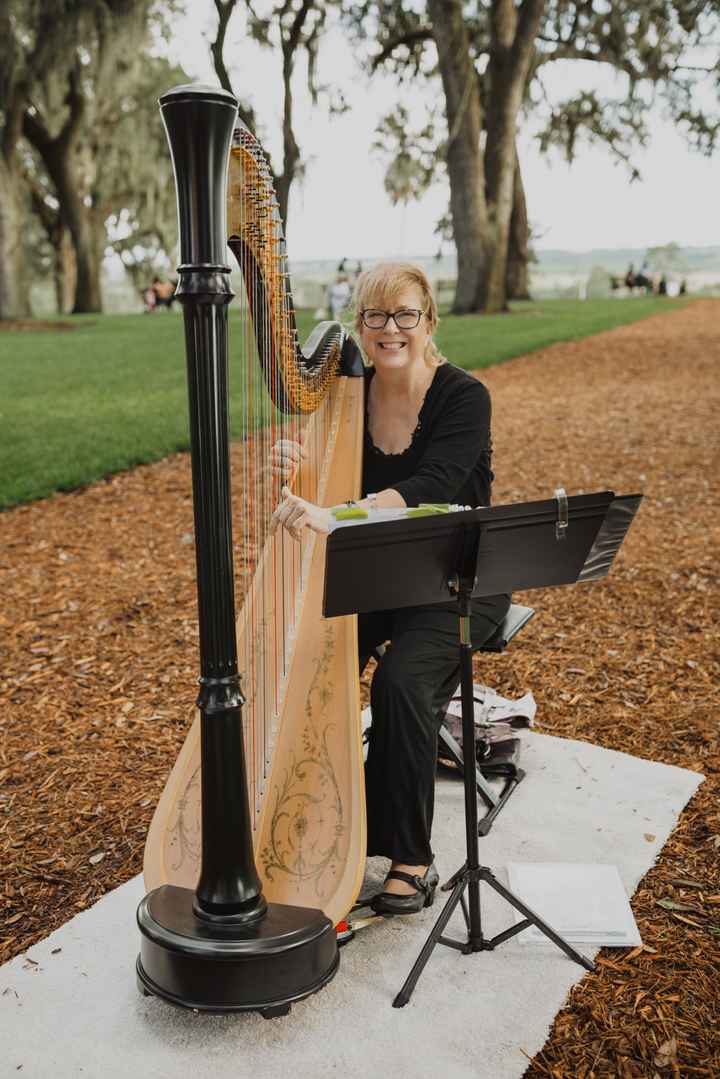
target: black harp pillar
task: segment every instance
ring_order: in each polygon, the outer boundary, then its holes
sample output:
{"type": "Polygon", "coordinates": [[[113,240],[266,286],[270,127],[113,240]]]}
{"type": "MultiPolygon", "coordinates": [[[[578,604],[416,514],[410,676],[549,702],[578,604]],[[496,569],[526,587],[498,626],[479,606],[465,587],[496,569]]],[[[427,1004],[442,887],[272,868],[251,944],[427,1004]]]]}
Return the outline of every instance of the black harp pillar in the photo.
{"type": "Polygon", "coordinates": [[[237,666],[230,487],[228,399],[227,308],[232,296],[226,243],[225,214],[227,163],[237,107],[233,97],[219,90],[207,95],[185,94],[180,87],[160,100],[175,170],[180,224],[180,264],[177,295],[184,308],[196,554],[201,686],[197,702],[201,715],[202,799],[202,871],[196,894],[197,914],[231,914],[246,920],[260,916],[266,908],[253,858],[241,720],[242,697],[237,666]]]}
{"type": "Polygon", "coordinates": [[[145,897],[137,911],[142,943],[137,969],[141,991],[189,1008],[218,1012],[256,1010],[269,1017],[287,1013],[291,1003],[319,989],[333,976],[339,962],[334,927],[320,910],[266,903],[254,862],[242,730],[242,697],[237,663],[229,461],[227,307],[232,297],[227,256],[226,200],[228,156],[238,108],[234,96],[218,88],[184,86],[169,91],[159,100],[176,179],[181,257],[177,295],[183,306],[186,345],[196,550],[200,659],[202,853],[200,877],[196,891],[165,884],[145,897]]]}

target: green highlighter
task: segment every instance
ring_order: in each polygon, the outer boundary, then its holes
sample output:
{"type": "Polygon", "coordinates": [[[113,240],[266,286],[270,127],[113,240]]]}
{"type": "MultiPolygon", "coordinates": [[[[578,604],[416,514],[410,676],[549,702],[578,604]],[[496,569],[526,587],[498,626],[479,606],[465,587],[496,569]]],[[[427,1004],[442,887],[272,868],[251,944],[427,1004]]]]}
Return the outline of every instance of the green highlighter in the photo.
{"type": "Polygon", "coordinates": [[[370,516],[366,509],[355,504],[348,504],[342,506],[336,507],[332,509],[332,513],[336,521],[349,520],[355,520],[366,519],[370,516]]]}
{"type": "Polygon", "coordinates": [[[421,503],[418,507],[414,508],[408,509],[406,516],[409,518],[415,518],[441,514],[450,512],[451,506],[449,503],[431,503],[427,504],[421,503]]]}
{"type": "MultiPolygon", "coordinates": [[[[417,507],[379,512],[383,514],[393,514],[393,518],[380,516],[379,520],[395,519],[399,520],[444,514],[458,508],[448,503],[422,503],[417,507]]],[[[337,522],[346,521],[359,521],[364,520],[371,521],[373,515],[365,508],[351,502],[332,508],[331,512],[337,522]]]]}

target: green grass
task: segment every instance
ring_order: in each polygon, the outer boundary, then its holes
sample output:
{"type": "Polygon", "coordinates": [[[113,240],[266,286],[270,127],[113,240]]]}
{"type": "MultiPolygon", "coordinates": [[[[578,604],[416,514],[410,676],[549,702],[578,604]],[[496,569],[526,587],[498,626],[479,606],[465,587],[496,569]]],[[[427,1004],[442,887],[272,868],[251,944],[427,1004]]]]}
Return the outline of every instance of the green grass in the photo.
{"type": "MultiPolygon", "coordinates": [[[[0,332],[0,509],[39,498],[56,491],[77,488],[112,473],[189,448],[182,318],[165,314],[72,318],[73,330],[0,332]]],[[[515,305],[511,315],[443,317],[437,343],[452,362],[469,369],[484,367],[558,341],[582,337],[677,306],[681,301],[636,298],[631,300],[553,301],[515,305]]],[[[237,316],[231,314],[231,434],[239,436],[243,394],[237,364],[233,362],[232,331],[237,316]]],[[[302,340],[314,323],[311,313],[300,312],[299,325],[302,340]]]]}
{"type": "Polygon", "coordinates": [[[437,336],[438,346],[452,363],[470,370],[480,369],[547,346],[556,342],[579,339],[665,311],[683,306],[688,301],[654,297],[635,297],[624,300],[606,299],[581,301],[573,300],[553,300],[513,304],[511,315],[475,316],[442,316],[437,336]]]}

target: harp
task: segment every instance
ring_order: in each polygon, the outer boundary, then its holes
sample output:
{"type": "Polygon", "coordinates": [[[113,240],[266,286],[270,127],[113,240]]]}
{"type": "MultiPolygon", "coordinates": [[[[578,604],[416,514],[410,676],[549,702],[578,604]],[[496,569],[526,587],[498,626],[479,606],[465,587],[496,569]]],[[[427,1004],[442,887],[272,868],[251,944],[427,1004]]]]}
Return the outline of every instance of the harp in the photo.
{"type": "MultiPolygon", "coordinates": [[[[247,792],[248,818],[256,866],[267,901],[322,910],[334,925],[349,911],[361,887],[365,854],[365,814],[355,619],[321,619],[325,538],[311,533],[298,545],[281,529],[271,536],[267,525],[279,498],[280,480],[270,473],[270,450],[279,438],[301,439],[308,455],[292,482],[293,490],[311,501],[331,505],[358,494],[361,474],[363,391],[362,367],[358,349],[338,323],[320,323],[301,349],[298,339],[282,229],[268,165],[255,138],[241,122],[235,122],[228,162],[226,137],[208,138],[210,127],[233,122],[217,117],[234,99],[219,90],[188,87],[163,95],[161,108],[173,154],[181,230],[198,246],[204,230],[223,229],[222,176],[227,176],[227,242],[241,274],[237,289],[241,315],[230,326],[230,351],[239,343],[240,362],[230,361],[230,379],[236,379],[244,405],[232,461],[236,532],[234,541],[237,617],[235,629],[242,694],[242,748],[234,761],[238,787],[225,793],[230,800],[247,792]],[[203,141],[210,160],[199,164],[194,138],[203,141]]],[[[202,820],[212,778],[201,773],[202,714],[196,715],[158,803],[145,845],[144,872],[148,892],[165,884],[195,890],[205,853],[202,820]]],[[[181,278],[179,288],[206,289],[205,306],[228,303],[228,275],[196,253],[193,280],[181,278]]],[[[213,346],[214,326],[189,321],[185,302],[187,351],[213,346]]],[[[248,838],[225,833],[225,847],[248,838]]]]}

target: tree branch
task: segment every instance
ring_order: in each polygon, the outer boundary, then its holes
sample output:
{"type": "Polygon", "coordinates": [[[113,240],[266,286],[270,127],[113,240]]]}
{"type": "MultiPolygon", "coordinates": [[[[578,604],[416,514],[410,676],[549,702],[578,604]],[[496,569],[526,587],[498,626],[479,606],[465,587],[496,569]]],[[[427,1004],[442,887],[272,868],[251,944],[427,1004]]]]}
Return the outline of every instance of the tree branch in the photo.
{"type": "Polygon", "coordinates": [[[291,25],[289,36],[283,44],[283,54],[287,53],[292,54],[299,44],[304,24],[309,12],[314,7],[314,0],[302,0],[302,3],[295,16],[291,25]]]}
{"type": "Polygon", "coordinates": [[[214,0],[214,5],[218,14],[218,28],[216,38],[210,45],[214,66],[222,87],[229,93],[234,93],[224,61],[224,45],[228,24],[235,8],[237,0],[214,0]]]}
{"type": "MultiPolygon", "coordinates": [[[[224,60],[224,46],[228,25],[237,4],[237,0],[213,0],[218,14],[218,28],[216,38],[210,45],[214,68],[223,89],[237,97],[233,88],[224,60]]],[[[239,101],[238,116],[253,132],[256,127],[256,119],[254,110],[249,104],[239,101]]],[[[246,5],[253,15],[253,11],[250,2],[246,0],[246,5]]]]}
{"type": "Polygon", "coordinates": [[[677,64],[670,69],[673,73],[680,71],[688,71],[701,72],[707,74],[713,74],[718,69],[714,66],[710,67],[687,65],[683,64],[677,64]]]}
{"type": "Polygon", "coordinates": [[[69,110],[68,116],[58,136],[53,141],[63,146],[70,146],[79,133],[85,114],[86,102],[81,87],[81,71],[79,61],[71,68],[68,74],[68,90],[64,101],[69,110]]]}
{"type": "Polygon", "coordinates": [[[36,149],[44,159],[47,154],[52,151],[54,141],[50,136],[46,126],[41,120],[39,110],[33,106],[34,111],[32,113],[26,110],[23,116],[22,130],[24,135],[28,140],[36,149]]]}
{"type": "Polygon", "coordinates": [[[524,0],[519,11],[512,49],[515,63],[526,71],[536,38],[540,20],[544,12],[546,0],[524,0]]]}
{"type": "Polygon", "coordinates": [[[5,117],[2,134],[2,155],[6,163],[10,162],[16,150],[17,144],[22,132],[24,120],[24,111],[27,106],[26,96],[28,87],[24,81],[14,85],[9,101],[5,106],[5,117]]]}
{"type": "MultiPolygon", "coordinates": [[[[635,82],[650,77],[637,70],[629,59],[619,57],[607,50],[601,48],[594,50],[587,48],[579,48],[571,44],[562,43],[551,53],[539,53],[537,60],[537,67],[543,66],[548,63],[557,60],[586,60],[592,62],[603,62],[623,71],[635,82]]],[[[558,46],[558,42],[546,38],[541,39],[558,46]]]]}
{"type": "Polygon", "coordinates": [[[39,219],[49,240],[55,240],[60,221],[58,210],[50,206],[46,199],[47,193],[37,179],[24,170],[24,178],[30,191],[32,208],[39,219]]]}
{"type": "Polygon", "coordinates": [[[384,63],[390,58],[395,49],[403,45],[410,49],[414,45],[432,40],[432,31],[428,28],[422,28],[399,35],[398,35],[389,40],[383,47],[382,50],[371,59],[371,71],[374,72],[384,63]]]}

